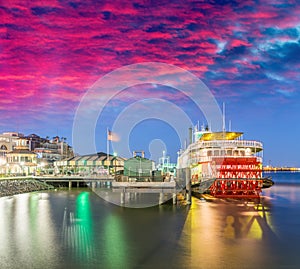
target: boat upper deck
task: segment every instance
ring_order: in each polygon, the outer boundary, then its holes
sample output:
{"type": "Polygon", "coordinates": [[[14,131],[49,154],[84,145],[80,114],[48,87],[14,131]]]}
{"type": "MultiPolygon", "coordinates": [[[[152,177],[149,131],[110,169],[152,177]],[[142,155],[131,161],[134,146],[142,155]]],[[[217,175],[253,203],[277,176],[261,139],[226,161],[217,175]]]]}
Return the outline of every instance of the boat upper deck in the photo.
{"type": "Polygon", "coordinates": [[[230,148],[245,148],[256,149],[256,153],[262,150],[263,149],[263,145],[261,142],[253,140],[216,140],[204,141],[200,140],[194,143],[193,143],[188,147],[190,151],[208,148],[225,148],[223,149],[230,148]]]}
{"type": "Polygon", "coordinates": [[[221,140],[234,140],[242,136],[244,134],[241,132],[226,132],[228,131],[220,132],[198,131],[197,134],[198,138],[202,141],[206,141],[221,140]]]}

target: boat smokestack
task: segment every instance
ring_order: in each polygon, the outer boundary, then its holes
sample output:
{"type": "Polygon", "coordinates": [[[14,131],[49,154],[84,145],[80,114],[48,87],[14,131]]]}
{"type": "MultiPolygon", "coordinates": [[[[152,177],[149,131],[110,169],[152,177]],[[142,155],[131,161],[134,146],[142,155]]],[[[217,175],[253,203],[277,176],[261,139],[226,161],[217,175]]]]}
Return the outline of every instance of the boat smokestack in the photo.
{"type": "Polygon", "coordinates": [[[189,139],[188,143],[189,141],[189,145],[193,142],[192,139],[193,134],[192,129],[192,127],[190,127],[189,130],[189,139]]]}

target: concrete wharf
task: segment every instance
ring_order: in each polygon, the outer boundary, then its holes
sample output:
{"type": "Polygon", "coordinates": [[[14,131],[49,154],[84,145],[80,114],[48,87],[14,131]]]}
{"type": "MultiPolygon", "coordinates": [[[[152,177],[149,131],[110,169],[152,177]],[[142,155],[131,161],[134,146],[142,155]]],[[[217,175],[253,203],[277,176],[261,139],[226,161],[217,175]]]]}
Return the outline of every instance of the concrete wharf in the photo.
{"type": "Polygon", "coordinates": [[[125,203],[125,197],[126,193],[159,193],[159,199],[158,203],[161,204],[163,203],[164,194],[172,194],[173,204],[177,204],[177,194],[176,183],[175,181],[165,182],[135,182],[137,181],[129,182],[119,182],[116,181],[112,182],[112,187],[114,192],[120,192],[121,205],[125,203]]]}
{"type": "MultiPolygon", "coordinates": [[[[166,194],[172,194],[173,205],[177,203],[177,194],[181,190],[177,188],[178,184],[175,179],[173,180],[164,182],[164,181],[159,182],[157,181],[117,181],[113,175],[92,175],[86,176],[64,175],[42,175],[40,176],[21,176],[5,177],[5,180],[22,180],[31,179],[36,180],[55,186],[61,187],[62,185],[70,189],[75,186],[79,187],[89,185],[93,189],[100,186],[101,187],[105,186],[111,188],[113,192],[120,193],[120,198],[121,204],[125,204],[125,195],[131,193],[159,193],[159,204],[163,203],[165,193],[166,194]]],[[[189,197],[190,199],[190,190],[187,193],[187,200],[190,204],[189,197]]]]}

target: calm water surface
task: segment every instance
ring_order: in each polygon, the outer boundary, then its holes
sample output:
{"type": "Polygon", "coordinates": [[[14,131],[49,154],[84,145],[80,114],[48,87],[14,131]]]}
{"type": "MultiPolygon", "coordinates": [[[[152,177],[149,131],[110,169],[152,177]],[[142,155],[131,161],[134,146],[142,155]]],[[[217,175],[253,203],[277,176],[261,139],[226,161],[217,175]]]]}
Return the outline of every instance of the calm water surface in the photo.
{"type": "Polygon", "coordinates": [[[144,268],[300,268],[300,173],[273,173],[273,179],[277,184],[264,192],[260,203],[215,200],[205,201],[194,199],[191,207],[167,204],[150,208],[138,209],[122,208],[106,202],[88,189],[80,189],[53,191],[25,194],[0,199],[0,268],[144,268]]]}

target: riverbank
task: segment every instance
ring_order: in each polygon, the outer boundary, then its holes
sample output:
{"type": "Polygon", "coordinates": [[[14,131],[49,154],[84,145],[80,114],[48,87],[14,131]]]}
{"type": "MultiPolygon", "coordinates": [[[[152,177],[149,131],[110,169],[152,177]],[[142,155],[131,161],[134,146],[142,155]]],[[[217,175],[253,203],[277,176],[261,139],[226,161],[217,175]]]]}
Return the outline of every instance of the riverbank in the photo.
{"type": "Polygon", "coordinates": [[[0,197],[9,196],[18,194],[31,192],[45,190],[53,189],[54,187],[43,182],[38,181],[33,179],[15,180],[12,180],[11,179],[7,180],[0,180],[0,197]]]}

